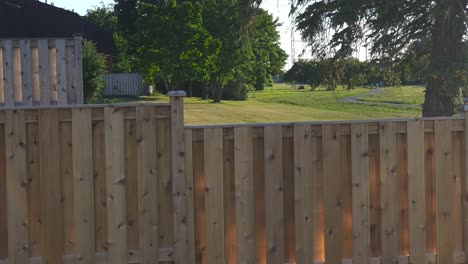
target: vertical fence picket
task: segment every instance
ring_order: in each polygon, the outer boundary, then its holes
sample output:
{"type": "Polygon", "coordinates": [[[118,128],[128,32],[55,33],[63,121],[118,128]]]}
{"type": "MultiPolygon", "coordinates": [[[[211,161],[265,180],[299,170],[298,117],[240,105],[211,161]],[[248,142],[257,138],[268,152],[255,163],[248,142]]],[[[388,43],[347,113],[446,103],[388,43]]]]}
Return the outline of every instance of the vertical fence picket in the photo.
{"type": "Polygon", "coordinates": [[[15,97],[14,98],[13,67],[13,46],[11,40],[2,40],[3,60],[3,77],[4,99],[4,106],[13,106],[15,97]]]}
{"type": "Polygon", "coordinates": [[[83,76],[82,50],[82,38],[79,34],[74,37],[74,57],[75,81],[76,103],[78,104],[82,104],[84,103],[83,78],[80,77],[83,76]]]}
{"type": "Polygon", "coordinates": [[[49,69],[49,48],[47,40],[38,40],[39,65],[40,92],[40,105],[50,105],[50,101],[51,95],[49,69]]]}
{"type": "Polygon", "coordinates": [[[67,105],[67,57],[65,39],[58,39],[55,41],[56,51],[56,69],[57,91],[57,103],[60,105],[67,105]]]}
{"type": "Polygon", "coordinates": [[[127,245],[126,201],[125,184],[126,177],[125,172],[124,130],[124,116],[123,109],[109,107],[104,109],[105,119],[105,149],[107,204],[107,211],[108,259],[108,263],[125,264],[128,262],[127,257],[128,252],[127,245]]]}
{"type": "Polygon", "coordinates": [[[3,47],[3,41],[0,41],[0,104],[3,105],[4,105],[4,71],[3,54],[4,54],[3,47]]]}
{"type": "Polygon", "coordinates": [[[435,166],[436,188],[436,225],[437,247],[437,263],[453,263],[453,255],[455,244],[453,237],[452,214],[454,213],[452,205],[454,202],[453,200],[454,184],[453,178],[454,174],[452,163],[452,159],[453,155],[452,150],[452,140],[450,124],[450,120],[436,120],[434,123],[435,147],[435,166]]]}
{"type": "MultiPolygon", "coordinates": [[[[468,242],[468,199],[465,198],[468,197],[468,112],[466,111],[465,110],[464,119],[464,159],[465,167],[464,165],[463,184],[463,219],[462,223],[463,229],[463,241],[464,241],[468,242]]],[[[468,257],[468,243],[465,243],[464,246],[463,250],[465,254],[465,257],[468,257]]]]}
{"type": "MultiPolygon", "coordinates": [[[[265,190],[265,177],[266,179],[265,170],[265,142],[264,137],[254,137],[253,143],[254,177],[254,221],[255,243],[255,249],[256,263],[266,263],[266,238],[265,217],[266,219],[265,208],[266,199],[265,190]]],[[[253,133],[264,135],[264,127],[253,128],[253,133]]]]}
{"type": "Polygon", "coordinates": [[[242,264],[255,263],[254,242],[254,204],[253,195],[254,191],[253,176],[253,144],[252,129],[247,127],[234,128],[234,146],[235,178],[236,219],[237,247],[237,263],[242,264]]]}
{"type": "Polygon", "coordinates": [[[168,94],[171,104],[171,136],[172,180],[173,214],[173,227],[175,254],[175,264],[183,264],[187,259],[187,252],[188,242],[186,216],[187,218],[186,192],[187,188],[185,170],[185,151],[184,118],[184,108],[183,99],[185,96],[185,92],[173,92],[168,94]]]}
{"type": "Polygon", "coordinates": [[[156,123],[156,135],[157,157],[156,163],[158,179],[157,185],[158,189],[158,213],[159,235],[159,247],[164,248],[173,247],[174,243],[173,224],[172,210],[173,206],[172,187],[171,156],[171,140],[168,139],[171,137],[171,120],[167,119],[158,119],[156,123]]]}
{"type": "Polygon", "coordinates": [[[31,49],[30,40],[20,40],[21,60],[21,64],[22,86],[22,105],[28,106],[32,105],[33,98],[32,93],[33,86],[32,85],[32,68],[31,49]]]}
{"type": "Polygon", "coordinates": [[[55,109],[46,109],[39,112],[39,131],[40,153],[40,182],[41,204],[42,237],[43,241],[44,259],[46,263],[61,263],[64,251],[64,245],[63,241],[64,235],[63,230],[62,199],[62,183],[60,175],[59,132],[59,112],[55,109]]]}
{"type": "Polygon", "coordinates": [[[311,126],[302,126],[298,125],[294,127],[294,156],[295,164],[294,169],[295,175],[294,179],[295,185],[295,216],[296,238],[296,263],[301,264],[310,263],[314,261],[314,223],[316,220],[314,216],[314,206],[318,201],[313,199],[314,182],[313,177],[318,175],[313,175],[312,160],[318,158],[314,156],[311,126]]]}
{"type": "Polygon", "coordinates": [[[205,190],[206,218],[206,264],[221,264],[225,262],[224,220],[223,191],[224,182],[223,179],[223,165],[222,161],[223,153],[223,147],[222,128],[204,129],[204,150],[205,174],[206,186],[205,190]]]}
{"type": "Polygon", "coordinates": [[[265,176],[266,208],[265,214],[266,220],[266,259],[267,263],[276,264],[284,264],[284,237],[283,212],[284,208],[283,201],[283,186],[282,141],[282,126],[264,127],[264,138],[265,142],[264,146],[265,150],[265,176]]]}
{"type": "Polygon", "coordinates": [[[352,167],[353,222],[353,263],[368,264],[370,256],[370,236],[369,193],[369,157],[368,134],[368,124],[362,123],[364,124],[353,123],[351,126],[351,145],[352,167]]]}
{"type": "Polygon", "coordinates": [[[380,160],[380,178],[381,200],[381,215],[382,227],[381,231],[382,245],[382,264],[390,264],[394,263],[399,255],[398,218],[398,195],[397,160],[396,149],[397,145],[396,136],[396,122],[383,122],[379,124],[380,160]]]}
{"type": "Polygon", "coordinates": [[[410,263],[424,263],[426,260],[426,215],[426,205],[425,188],[426,184],[425,180],[424,153],[424,121],[412,121],[407,123],[408,160],[408,168],[409,222],[409,259],[410,263]]]}
{"type": "Polygon", "coordinates": [[[73,178],[74,214],[77,244],[78,263],[95,263],[95,221],[94,204],[93,153],[93,147],[91,109],[72,109],[72,131],[73,153],[73,178]]]}
{"type": "Polygon", "coordinates": [[[155,109],[151,107],[137,107],[137,145],[138,167],[138,187],[139,229],[140,263],[145,264],[154,263],[158,263],[159,259],[158,217],[157,206],[158,202],[157,197],[157,182],[156,155],[157,151],[156,146],[156,126],[154,117],[155,115],[155,109]]]}
{"type": "Polygon", "coordinates": [[[196,255],[195,234],[195,228],[196,230],[195,221],[195,203],[194,176],[194,172],[193,147],[193,143],[192,130],[185,130],[186,158],[185,158],[187,193],[186,192],[187,204],[187,233],[188,239],[187,258],[187,262],[195,264],[196,255]]]}
{"type": "Polygon", "coordinates": [[[324,200],[324,222],[325,244],[325,262],[332,264],[341,264],[343,248],[343,223],[342,219],[343,215],[342,206],[343,202],[342,197],[342,188],[343,190],[340,167],[340,146],[339,125],[323,125],[322,129],[323,163],[323,178],[324,200]]]}
{"type": "Polygon", "coordinates": [[[26,162],[27,164],[26,148],[25,111],[6,111],[5,130],[6,169],[8,216],[8,242],[9,262],[12,263],[24,264],[29,263],[29,252],[28,200],[27,189],[28,183],[26,162]]]}

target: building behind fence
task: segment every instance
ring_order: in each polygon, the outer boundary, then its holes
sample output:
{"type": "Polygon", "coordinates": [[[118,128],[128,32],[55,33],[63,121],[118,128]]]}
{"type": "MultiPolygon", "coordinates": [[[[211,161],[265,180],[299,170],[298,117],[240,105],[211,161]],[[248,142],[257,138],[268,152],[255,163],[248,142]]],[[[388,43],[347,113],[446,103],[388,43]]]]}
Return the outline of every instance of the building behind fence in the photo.
{"type": "Polygon", "coordinates": [[[63,107],[0,111],[0,263],[166,263],[185,264],[262,263],[273,264],[296,263],[373,263],[466,263],[465,254],[468,249],[468,207],[465,200],[468,194],[467,152],[468,118],[427,119],[211,126],[183,126],[183,100],[175,92],[170,104],[63,107]]]}
{"type": "Polygon", "coordinates": [[[125,73],[121,74],[107,74],[103,75],[104,83],[104,96],[137,96],[142,94],[147,93],[147,88],[146,91],[143,81],[143,75],[139,73],[125,73]]]}

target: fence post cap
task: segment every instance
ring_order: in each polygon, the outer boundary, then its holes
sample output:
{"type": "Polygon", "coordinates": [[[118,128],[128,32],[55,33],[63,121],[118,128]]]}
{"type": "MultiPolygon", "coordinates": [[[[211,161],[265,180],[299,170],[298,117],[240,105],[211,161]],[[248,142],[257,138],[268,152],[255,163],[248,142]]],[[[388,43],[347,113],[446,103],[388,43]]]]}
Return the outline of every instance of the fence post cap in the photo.
{"type": "Polygon", "coordinates": [[[177,91],[171,91],[167,93],[167,96],[170,97],[186,97],[187,95],[185,91],[181,90],[177,91]]]}

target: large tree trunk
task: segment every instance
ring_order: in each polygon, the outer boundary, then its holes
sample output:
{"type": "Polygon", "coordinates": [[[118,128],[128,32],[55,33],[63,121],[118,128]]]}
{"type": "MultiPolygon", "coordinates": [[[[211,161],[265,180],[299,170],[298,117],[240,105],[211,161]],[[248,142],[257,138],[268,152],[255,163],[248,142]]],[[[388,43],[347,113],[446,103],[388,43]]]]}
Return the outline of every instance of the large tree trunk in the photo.
{"type": "Polygon", "coordinates": [[[454,113],[454,98],[458,95],[460,84],[457,79],[456,72],[463,64],[463,47],[462,40],[465,29],[464,12],[463,8],[466,4],[466,0],[439,0],[434,12],[435,20],[434,27],[432,33],[432,48],[429,69],[429,76],[427,80],[427,84],[423,112],[423,117],[452,116],[454,113]]]}
{"type": "Polygon", "coordinates": [[[217,83],[218,84],[214,84],[213,91],[213,103],[217,103],[221,102],[223,91],[222,85],[217,83]]]}

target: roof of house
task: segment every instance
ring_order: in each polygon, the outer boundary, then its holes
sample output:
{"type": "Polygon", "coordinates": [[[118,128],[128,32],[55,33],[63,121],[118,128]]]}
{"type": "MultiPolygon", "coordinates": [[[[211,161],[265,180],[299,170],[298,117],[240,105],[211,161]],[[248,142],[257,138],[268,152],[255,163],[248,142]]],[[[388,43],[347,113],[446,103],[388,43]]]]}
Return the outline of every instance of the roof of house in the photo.
{"type": "Polygon", "coordinates": [[[95,43],[99,51],[108,55],[115,54],[115,47],[112,32],[102,28],[73,12],[60,8],[35,0],[0,0],[0,38],[64,38],[71,37],[75,34],[80,34],[85,38],[95,43]]]}

